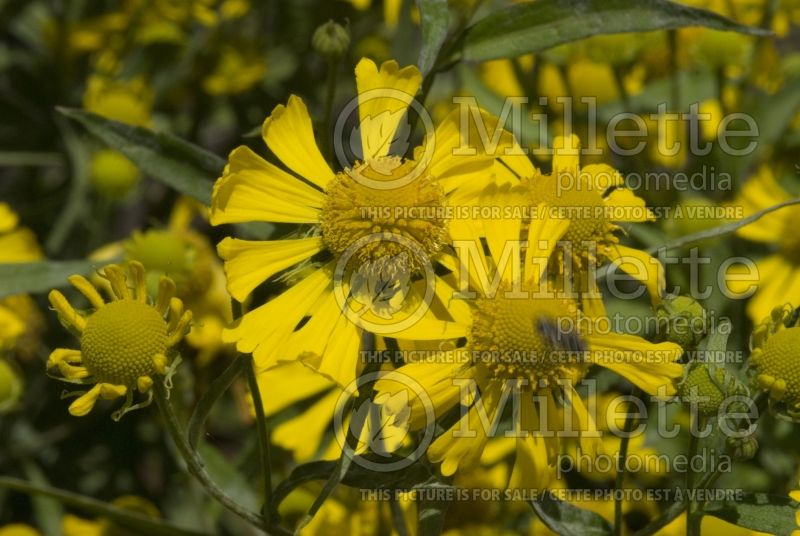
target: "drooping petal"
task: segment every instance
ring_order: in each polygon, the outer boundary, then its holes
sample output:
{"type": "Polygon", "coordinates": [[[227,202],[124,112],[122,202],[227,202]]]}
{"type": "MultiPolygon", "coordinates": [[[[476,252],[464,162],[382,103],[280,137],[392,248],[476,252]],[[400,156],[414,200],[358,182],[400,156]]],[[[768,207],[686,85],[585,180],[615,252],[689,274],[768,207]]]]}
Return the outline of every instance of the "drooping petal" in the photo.
{"type": "Polygon", "coordinates": [[[643,251],[617,244],[610,247],[608,251],[608,259],[618,268],[645,285],[652,301],[655,304],[659,303],[665,291],[666,285],[665,270],[660,261],[643,251]]]}
{"type": "Polygon", "coordinates": [[[324,201],[324,194],[316,189],[264,160],[246,147],[239,147],[231,153],[226,171],[213,187],[210,220],[213,225],[254,221],[262,221],[292,223],[317,223],[319,219],[319,212],[324,201]]]}
{"type": "Polygon", "coordinates": [[[280,271],[297,264],[319,252],[323,248],[322,237],[312,237],[293,240],[256,241],[242,240],[226,237],[217,247],[220,256],[225,262],[224,266],[227,279],[227,288],[232,297],[241,302],[260,284],[280,271]]]}
{"type": "Polygon", "coordinates": [[[292,95],[285,106],[281,105],[276,106],[269,117],[264,122],[262,128],[262,136],[267,145],[280,161],[300,176],[324,190],[335,175],[322,155],[316,143],[311,119],[303,100],[299,97],[292,95]]]}

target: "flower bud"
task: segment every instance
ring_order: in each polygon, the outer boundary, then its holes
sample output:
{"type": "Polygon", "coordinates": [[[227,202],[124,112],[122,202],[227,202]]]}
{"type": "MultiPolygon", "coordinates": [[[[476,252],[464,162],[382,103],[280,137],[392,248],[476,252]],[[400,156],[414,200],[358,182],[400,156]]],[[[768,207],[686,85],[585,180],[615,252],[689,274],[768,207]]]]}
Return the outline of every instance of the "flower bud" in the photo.
{"type": "Polygon", "coordinates": [[[97,152],[92,156],[90,167],[90,177],[92,185],[101,196],[112,199],[119,199],[125,197],[135,186],[139,180],[140,173],[137,167],[124,155],[114,150],[106,149],[97,152]]]}
{"type": "Polygon", "coordinates": [[[752,459],[758,451],[758,443],[756,438],[752,435],[740,438],[734,437],[728,437],[726,441],[727,448],[734,460],[739,461],[746,461],[752,459]]]}
{"type": "Polygon", "coordinates": [[[688,296],[667,296],[657,307],[656,314],[658,329],[657,337],[661,340],[675,343],[686,349],[694,347],[705,336],[708,329],[708,323],[705,309],[694,299],[688,296]]]}
{"type": "Polygon", "coordinates": [[[348,30],[344,27],[330,20],[328,22],[318,27],[315,31],[312,37],[312,45],[315,51],[326,57],[340,57],[345,54],[350,44],[350,38],[348,30]]]}

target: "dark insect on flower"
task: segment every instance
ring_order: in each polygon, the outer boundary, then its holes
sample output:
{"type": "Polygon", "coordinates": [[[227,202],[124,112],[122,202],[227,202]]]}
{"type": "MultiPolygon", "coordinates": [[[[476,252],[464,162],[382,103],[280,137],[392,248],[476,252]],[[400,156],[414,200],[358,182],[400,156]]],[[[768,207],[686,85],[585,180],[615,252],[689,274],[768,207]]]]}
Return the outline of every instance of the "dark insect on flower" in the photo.
{"type": "Polygon", "coordinates": [[[585,357],[588,352],[588,348],[585,342],[581,338],[574,327],[568,331],[562,330],[558,323],[552,319],[544,318],[540,318],[535,321],[535,328],[541,336],[545,338],[553,349],[559,351],[564,352],[567,356],[581,359],[585,357]]]}

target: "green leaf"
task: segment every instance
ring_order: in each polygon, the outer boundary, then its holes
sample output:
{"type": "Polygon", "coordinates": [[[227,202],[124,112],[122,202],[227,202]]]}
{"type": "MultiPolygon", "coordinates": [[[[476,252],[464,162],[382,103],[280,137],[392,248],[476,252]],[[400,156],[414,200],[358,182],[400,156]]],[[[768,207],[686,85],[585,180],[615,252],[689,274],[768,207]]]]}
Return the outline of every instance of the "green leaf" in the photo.
{"type": "Polygon", "coordinates": [[[634,2],[627,0],[541,0],[536,2],[515,4],[492,13],[469,28],[464,36],[462,52],[464,60],[479,61],[518,56],[523,54],[542,51],[566,43],[601,34],[637,32],[693,26],[702,26],[719,30],[733,31],[755,35],[770,35],[768,31],[758,28],[746,26],[706,10],[689,7],[665,0],[641,0],[634,2]]]}
{"type": "Polygon", "coordinates": [[[800,504],[786,496],[770,495],[762,493],[745,493],[743,498],[739,497],[707,503],[704,509],[705,513],[742,527],[763,532],[771,533],[777,536],[789,536],[798,528],[795,517],[800,504]]]}
{"type": "Polygon", "coordinates": [[[46,486],[38,486],[19,479],[7,477],[0,477],[0,488],[28,494],[49,497],[58,501],[63,504],[92,516],[108,518],[115,524],[132,531],[137,534],[147,534],[153,536],[201,536],[205,534],[200,532],[175,526],[163,520],[144,516],[138,513],[122,509],[95,499],[57,488],[46,486]]]}
{"type": "Polygon", "coordinates": [[[210,201],[213,182],[222,172],[225,165],[225,160],[206,150],[170,134],[154,132],[144,128],[113,121],[80,109],[58,108],[59,112],[83,125],[88,131],[110,147],[119,151],[136,164],[144,173],[184,194],[189,196],[207,205],[210,201]]]}
{"type": "Polygon", "coordinates": [[[548,492],[543,495],[541,499],[530,501],[531,506],[537,515],[549,529],[563,536],[578,534],[589,536],[606,536],[612,534],[612,528],[606,520],[597,514],[558,499],[548,492]]]}
{"type": "Polygon", "coordinates": [[[447,0],[416,0],[420,15],[420,21],[422,36],[422,45],[419,56],[418,64],[423,76],[427,75],[435,65],[441,48],[447,36],[449,21],[449,14],[447,0]]]}
{"type": "Polygon", "coordinates": [[[47,261],[28,263],[0,264],[0,298],[10,295],[18,294],[46,292],[53,288],[63,287],[68,284],[67,277],[74,274],[87,275],[98,267],[94,262],[81,260],[77,261],[47,261]]]}

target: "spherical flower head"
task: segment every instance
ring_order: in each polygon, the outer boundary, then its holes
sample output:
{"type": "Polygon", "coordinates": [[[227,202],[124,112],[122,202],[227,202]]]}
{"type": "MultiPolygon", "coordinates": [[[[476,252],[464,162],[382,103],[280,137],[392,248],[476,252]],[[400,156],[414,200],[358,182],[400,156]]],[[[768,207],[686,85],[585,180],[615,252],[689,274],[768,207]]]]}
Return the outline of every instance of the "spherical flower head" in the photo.
{"type": "Polygon", "coordinates": [[[724,400],[728,397],[745,394],[747,389],[734,377],[726,374],[723,366],[712,367],[703,362],[696,362],[691,365],[684,381],[679,387],[679,397],[691,407],[695,407],[700,416],[709,416],[716,415],[724,400]]]}
{"type": "Polygon", "coordinates": [[[774,308],[770,316],[754,329],[751,338],[751,353],[749,363],[756,387],[769,393],[770,407],[780,415],[795,421],[800,420],[800,326],[798,320],[798,311],[788,306],[774,308]]]}
{"type": "Polygon", "coordinates": [[[175,297],[175,284],[170,278],[162,277],[154,304],[150,302],[147,291],[145,270],[141,263],[133,261],[127,265],[134,286],[128,287],[128,279],[122,267],[113,264],[105,267],[100,275],[108,281],[112,301],[106,303],[96,288],[84,276],[74,275],[69,278],[70,283],[87,299],[93,309],[89,312],[77,312],[60,291],[52,290],[49,299],[62,324],[80,339],[80,349],[57,349],[52,352],[47,363],[48,370],[57,369],[60,374],[57,378],[68,382],[94,386],[87,392],[69,393],[79,397],[69,406],[69,412],[76,416],[86,415],[93,407],[98,398],[111,399],[126,396],[125,405],[112,416],[116,421],[128,411],[148,405],[152,397],[151,388],[156,377],[163,376],[168,387],[179,360],[175,348],[189,330],[192,316],[190,311],[185,311],[181,300],[175,297]],[[148,395],[146,401],[134,405],[133,391],[148,395]]]}
{"type": "Polygon", "coordinates": [[[138,169],[127,157],[115,150],[106,149],[96,152],[92,157],[90,165],[90,180],[93,187],[101,196],[111,199],[119,199],[123,198],[132,191],[139,181],[140,173],[138,169]]]}
{"type": "Polygon", "coordinates": [[[708,329],[706,312],[702,305],[690,296],[667,296],[659,303],[656,309],[656,317],[658,324],[658,339],[676,343],[685,349],[694,347],[705,335],[708,329]]]}

